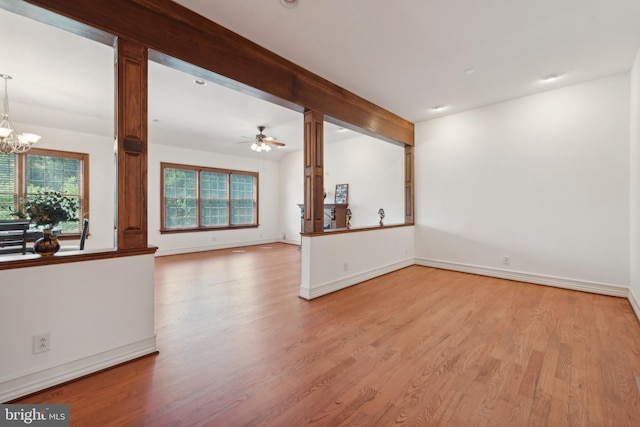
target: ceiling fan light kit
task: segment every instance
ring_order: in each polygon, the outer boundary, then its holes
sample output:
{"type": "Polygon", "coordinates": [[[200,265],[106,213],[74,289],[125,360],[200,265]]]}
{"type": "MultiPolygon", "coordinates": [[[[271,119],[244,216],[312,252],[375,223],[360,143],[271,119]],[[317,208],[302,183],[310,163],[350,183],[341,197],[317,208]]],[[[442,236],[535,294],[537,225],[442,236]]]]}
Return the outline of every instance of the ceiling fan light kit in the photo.
{"type": "Polygon", "coordinates": [[[257,152],[263,152],[263,151],[267,152],[271,150],[271,145],[277,146],[277,147],[281,148],[285,146],[285,144],[277,141],[272,137],[269,137],[263,134],[266,127],[264,126],[258,126],[259,133],[255,137],[255,142],[249,147],[253,150],[257,152]]]}

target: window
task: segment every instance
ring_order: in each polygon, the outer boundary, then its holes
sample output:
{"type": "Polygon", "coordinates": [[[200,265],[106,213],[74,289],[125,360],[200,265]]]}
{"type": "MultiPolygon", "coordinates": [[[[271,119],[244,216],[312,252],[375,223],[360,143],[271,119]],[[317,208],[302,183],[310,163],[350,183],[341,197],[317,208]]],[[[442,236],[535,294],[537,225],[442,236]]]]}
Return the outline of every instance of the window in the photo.
{"type": "Polygon", "coordinates": [[[254,227],[258,225],[258,173],[161,163],[161,213],[162,231],[190,231],[208,229],[254,227]]]}
{"type": "Polygon", "coordinates": [[[79,208],[77,213],[78,221],[69,222],[58,224],[63,235],[80,235],[82,220],[89,211],[89,201],[88,174],[89,154],[39,149],[32,149],[25,153],[19,154],[0,154],[0,219],[13,219],[12,213],[18,206],[19,202],[43,191],[57,191],[77,200],[79,208]]]}

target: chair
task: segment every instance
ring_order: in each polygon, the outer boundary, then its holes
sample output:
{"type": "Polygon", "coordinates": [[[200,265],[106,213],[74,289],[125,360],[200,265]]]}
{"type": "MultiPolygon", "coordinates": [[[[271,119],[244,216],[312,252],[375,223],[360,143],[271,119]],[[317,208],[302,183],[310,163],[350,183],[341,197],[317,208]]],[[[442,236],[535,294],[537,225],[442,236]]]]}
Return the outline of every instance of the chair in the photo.
{"type": "Polygon", "coordinates": [[[89,219],[85,218],[83,221],[83,223],[79,246],[73,245],[69,246],[65,245],[61,247],[60,251],[71,251],[84,250],[85,242],[88,232],[89,219]]]}
{"type": "Polygon", "coordinates": [[[23,221],[2,221],[0,224],[0,253],[14,253],[21,252],[23,255],[26,254],[27,232],[30,226],[29,222],[23,221]],[[16,247],[22,247],[19,249],[16,247]]]}

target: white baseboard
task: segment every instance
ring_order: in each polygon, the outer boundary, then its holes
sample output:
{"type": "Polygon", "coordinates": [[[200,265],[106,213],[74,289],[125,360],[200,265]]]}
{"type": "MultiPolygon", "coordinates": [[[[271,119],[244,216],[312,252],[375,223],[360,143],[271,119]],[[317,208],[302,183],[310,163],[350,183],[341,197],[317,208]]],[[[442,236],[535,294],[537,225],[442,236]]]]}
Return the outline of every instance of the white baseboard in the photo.
{"type": "Polygon", "coordinates": [[[260,245],[284,242],[280,239],[264,239],[260,240],[239,242],[234,242],[211,245],[165,249],[159,248],[154,255],[157,257],[182,254],[190,253],[203,252],[222,249],[227,249],[248,246],[260,245]]]}
{"type": "Polygon", "coordinates": [[[455,271],[499,278],[529,283],[599,294],[627,298],[629,294],[629,289],[623,286],[606,284],[595,282],[589,282],[580,280],[550,276],[486,267],[453,262],[421,258],[416,258],[416,265],[431,267],[455,271]]]}
{"type": "Polygon", "coordinates": [[[412,258],[406,260],[394,263],[353,275],[347,277],[310,288],[301,286],[299,296],[304,299],[309,300],[337,291],[392,272],[415,264],[413,258],[412,258]]]}
{"type": "Polygon", "coordinates": [[[0,402],[10,401],[84,376],[144,356],[157,352],[156,341],[156,335],[146,339],[90,356],[64,363],[58,364],[32,372],[22,373],[16,376],[0,378],[0,402]]]}
{"type": "Polygon", "coordinates": [[[287,239],[286,240],[282,240],[279,242],[292,245],[299,246],[301,245],[301,241],[297,240],[299,241],[287,239]]]}
{"type": "Polygon", "coordinates": [[[640,320],[640,301],[635,295],[632,289],[630,287],[628,294],[628,299],[635,314],[638,319],[639,322],[640,320]]]}

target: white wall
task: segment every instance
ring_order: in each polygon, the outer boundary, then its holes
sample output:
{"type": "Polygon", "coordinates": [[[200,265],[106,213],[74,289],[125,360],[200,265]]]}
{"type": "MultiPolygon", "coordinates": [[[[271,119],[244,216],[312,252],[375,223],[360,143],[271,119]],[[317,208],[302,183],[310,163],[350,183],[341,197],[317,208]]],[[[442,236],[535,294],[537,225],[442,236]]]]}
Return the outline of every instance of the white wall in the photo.
{"type": "Polygon", "coordinates": [[[385,211],[384,224],[404,224],[404,148],[384,141],[362,135],[351,139],[325,144],[324,184],[327,194],[326,203],[334,203],[336,184],[348,183],[348,200],[353,216],[351,223],[353,227],[374,226],[379,223],[378,209],[382,207],[385,211]]]}
{"type": "Polygon", "coordinates": [[[622,74],[416,124],[416,256],[418,262],[427,265],[436,261],[439,267],[458,269],[477,268],[478,272],[499,275],[502,271],[526,273],[522,279],[553,279],[560,283],[564,279],[596,287],[600,284],[626,288],[629,282],[629,74],[622,74]],[[509,265],[502,264],[504,255],[510,257],[509,265]]]}
{"type": "Polygon", "coordinates": [[[304,203],[304,195],[303,182],[304,176],[303,155],[303,151],[300,150],[289,154],[280,161],[279,168],[280,210],[281,214],[280,227],[282,233],[286,234],[285,242],[295,244],[300,244],[301,221],[300,216],[300,208],[296,205],[304,203]]]}
{"type": "Polygon", "coordinates": [[[114,365],[156,351],[154,327],[154,255],[133,256],[0,271],[0,335],[2,342],[0,349],[0,402],[4,402],[114,365]],[[32,354],[32,336],[44,333],[50,333],[50,352],[32,354]]]}
{"type": "Polygon", "coordinates": [[[334,233],[328,232],[321,236],[303,236],[302,243],[301,278],[300,297],[307,299],[312,299],[414,264],[414,227],[410,226],[389,228],[381,227],[377,229],[348,233],[334,233]]]}
{"type": "Polygon", "coordinates": [[[630,233],[630,299],[639,318],[640,318],[640,307],[638,304],[640,301],[640,51],[639,51],[631,71],[631,86],[630,95],[631,99],[630,114],[630,233]]]}
{"type": "MultiPolygon", "coordinates": [[[[39,148],[85,153],[89,153],[90,227],[90,235],[86,241],[85,248],[90,249],[114,248],[114,201],[115,197],[114,180],[114,144],[113,137],[72,131],[64,129],[40,126],[29,124],[15,123],[16,129],[24,129],[29,132],[39,134],[43,138],[35,145],[39,148]]],[[[85,117],[65,114],[67,120],[75,119],[79,122],[83,121],[85,117]]],[[[74,245],[74,242],[64,240],[62,244],[74,245]]]]}
{"type": "Polygon", "coordinates": [[[256,158],[251,159],[149,143],[148,175],[148,206],[149,244],[158,247],[157,255],[167,255],[257,244],[281,240],[279,209],[279,174],[278,163],[256,158]],[[205,232],[164,234],[160,233],[160,162],[168,162],[180,164],[239,170],[259,173],[259,227],[233,230],[217,230],[205,232]]]}
{"type": "MultiPolygon", "coordinates": [[[[325,168],[324,185],[327,195],[324,203],[334,203],[336,184],[349,184],[348,203],[353,215],[351,223],[353,227],[377,226],[379,221],[378,208],[385,208],[385,225],[404,223],[404,151],[402,147],[366,136],[358,136],[353,138],[325,144],[325,168]]],[[[290,154],[280,161],[280,209],[282,213],[281,230],[287,237],[287,242],[300,244],[300,211],[297,205],[304,202],[303,175],[303,151],[298,151],[290,154]]]]}

